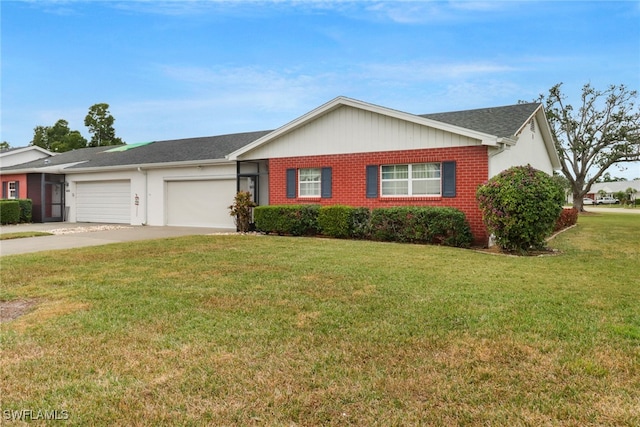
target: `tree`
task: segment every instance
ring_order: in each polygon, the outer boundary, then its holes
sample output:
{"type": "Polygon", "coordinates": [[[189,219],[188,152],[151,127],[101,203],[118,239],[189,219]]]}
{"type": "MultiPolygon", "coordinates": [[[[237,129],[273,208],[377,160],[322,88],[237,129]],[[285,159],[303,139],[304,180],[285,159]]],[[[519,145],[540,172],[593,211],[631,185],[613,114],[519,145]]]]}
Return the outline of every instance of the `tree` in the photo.
{"type": "Polygon", "coordinates": [[[103,103],[99,103],[90,107],[89,111],[84,120],[84,124],[89,128],[89,131],[92,135],[89,145],[93,147],[98,146],[126,144],[121,139],[115,136],[115,130],[113,126],[115,119],[109,111],[109,104],[103,103]]]}
{"type": "MultiPolygon", "coordinates": [[[[573,196],[573,207],[583,212],[583,197],[589,192],[591,187],[605,172],[611,165],[640,160],[640,113],[634,103],[638,93],[622,85],[611,85],[605,91],[596,90],[589,83],[582,87],[581,104],[577,110],[565,102],[567,98],[561,93],[561,82],[550,89],[545,104],[547,116],[561,162],[562,172],[570,183],[573,196]]],[[[545,97],[541,94],[540,101],[545,101],[545,97]]]]}
{"type": "Polygon", "coordinates": [[[37,126],[34,130],[34,136],[31,145],[38,146],[54,152],[63,152],[87,147],[87,140],[81,135],[79,131],[70,129],[66,120],[60,119],[52,126],[37,126]]]}
{"type": "Polygon", "coordinates": [[[2,143],[0,143],[0,150],[3,150],[11,148],[11,145],[6,141],[2,141],[2,143]]]}

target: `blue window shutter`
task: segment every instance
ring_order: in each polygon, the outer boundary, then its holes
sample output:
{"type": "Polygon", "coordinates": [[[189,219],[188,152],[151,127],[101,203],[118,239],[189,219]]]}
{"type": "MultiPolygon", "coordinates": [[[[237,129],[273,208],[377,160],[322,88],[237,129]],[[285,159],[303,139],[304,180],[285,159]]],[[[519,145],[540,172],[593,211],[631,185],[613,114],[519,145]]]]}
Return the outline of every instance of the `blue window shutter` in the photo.
{"type": "Polygon", "coordinates": [[[19,186],[19,181],[16,181],[15,184],[15,197],[16,199],[20,199],[19,186]]]}
{"type": "Polygon", "coordinates": [[[378,170],[379,170],[377,165],[366,165],[366,198],[378,198],[378,170]]]}
{"type": "Polygon", "coordinates": [[[442,162],[442,197],[456,197],[456,161],[449,161],[447,162],[442,162]]]}
{"type": "Polygon", "coordinates": [[[295,198],[296,196],[296,169],[287,169],[286,172],[286,194],[287,198],[295,198]]]}
{"type": "Polygon", "coordinates": [[[8,182],[4,181],[6,182],[2,182],[2,199],[7,199],[8,197],[8,182]]]}
{"type": "Polygon", "coordinates": [[[325,167],[321,169],[321,198],[332,198],[332,167],[325,167]]]}

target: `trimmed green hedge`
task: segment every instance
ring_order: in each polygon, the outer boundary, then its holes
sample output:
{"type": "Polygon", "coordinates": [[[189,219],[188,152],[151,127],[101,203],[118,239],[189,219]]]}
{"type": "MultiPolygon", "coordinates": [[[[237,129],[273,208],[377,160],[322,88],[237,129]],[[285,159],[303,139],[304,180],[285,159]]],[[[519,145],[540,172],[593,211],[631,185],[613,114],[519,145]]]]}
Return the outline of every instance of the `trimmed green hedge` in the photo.
{"type": "Polygon", "coordinates": [[[396,207],[392,208],[380,208],[372,210],[371,219],[371,235],[374,240],[416,243],[441,244],[449,246],[464,247],[470,246],[472,241],[472,234],[464,213],[454,208],[444,207],[396,207]]]}
{"type": "Polygon", "coordinates": [[[254,220],[257,231],[261,231],[266,233],[287,234],[296,236],[309,235],[316,235],[319,233],[318,220],[319,205],[274,205],[270,206],[259,206],[254,209],[254,220]]]}
{"type": "Polygon", "coordinates": [[[0,200],[0,224],[15,224],[20,222],[20,203],[16,200],[0,200]]]}
{"type": "Polygon", "coordinates": [[[32,223],[32,199],[18,199],[20,207],[20,223],[32,223]]]}
{"type": "Polygon", "coordinates": [[[320,234],[337,238],[353,238],[416,243],[439,244],[461,247],[471,246],[472,236],[469,225],[464,214],[455,208],[441,207],[406,207],[369,209],[337,205],[320,207],[319,205],[278,205],[255,207],[254,218],[257,231],[268,233],[295,235],[313,235],[320,234]]]}
{"type": "Polygon", "coordinates": [[[336,238],[367,238],[370,233],[370,210],[367,208],[356,208],[348,206],[336,205],[331,206],[324,206],[320,208],[318,218],[318,224],[321,234],[336,238]]]}

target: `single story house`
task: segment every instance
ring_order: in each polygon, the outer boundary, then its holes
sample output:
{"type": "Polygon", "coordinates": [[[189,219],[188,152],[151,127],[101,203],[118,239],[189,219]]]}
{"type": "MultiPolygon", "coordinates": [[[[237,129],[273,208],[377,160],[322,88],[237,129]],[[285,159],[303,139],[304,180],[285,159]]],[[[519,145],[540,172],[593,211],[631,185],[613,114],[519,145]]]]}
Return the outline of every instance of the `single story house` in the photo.
{"type": "MultiPolygon", "coordinates": [[[[55,154],[38,146],[28,146],[26,147],[21,147],[4,149],[0,151],[0,167],[7,167],[53,156],[55,154]]],[[[18,199],[27,197],[27,189],[26,176],[21,174],[11,175],[1,175],[2,199],[18,199]]]]}
{"type": "Polygon", "coordinates": [[[600,199],[602,195],[606,196],[615,197],[615,194],[619,192],[626,192],[630,188],[636,192],[631,194],[631,200],[635,200],[640,197],[640,180],[635,180],[633,181],[619,181],[598,183],[592,184],[589,193],[585,196],[594,200],[600,199]]]}
{"type": "Polygon", "coordinates": [[[44,213],[39,220],[51,220],[49,205],[66,221],[235,228],[228,209],[237,190],[249,190],[258,204],[316,203],[324,205],[337,204],[370,207],[410,205],[456,207],[467,215],[477,244],[489,240],[475,198],[476,186],[511,166],[528,164],[550,174],[561,167],[542,105],[535,103],[435,114],[415,115],[344,97],[338,97],[275,130],[109,147],[87,148],[0,169],[0,175],[25,173],[30,192],[32,184],[41,190],[33,192],[44,213]],[[54,190],[64,186],[61,200],[54,190]]]}

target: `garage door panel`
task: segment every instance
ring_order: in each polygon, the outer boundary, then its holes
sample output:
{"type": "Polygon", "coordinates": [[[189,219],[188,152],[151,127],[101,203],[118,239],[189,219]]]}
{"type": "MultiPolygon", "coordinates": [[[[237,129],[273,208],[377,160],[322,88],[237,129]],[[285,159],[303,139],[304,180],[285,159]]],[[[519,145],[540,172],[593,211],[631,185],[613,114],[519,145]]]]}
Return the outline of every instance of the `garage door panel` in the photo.
{"type": "Polygon", "coordinates": [[[121,181],[112,181],[78,182],[76,185],[76,221],[81,222],[93,222],[116,223],[131,224],[131,186],[130,181],[126,180],[121,181]]]}
{"type": "Polygon", "coordinates": [[[226,180],[169,181],[166,183],[167,193],[167,225],[180,226],[192,226],[226,228],[236,228],[233,219],[229,214],[228,206],[232,204],[235,196],[235,180],[226,180]]]}

